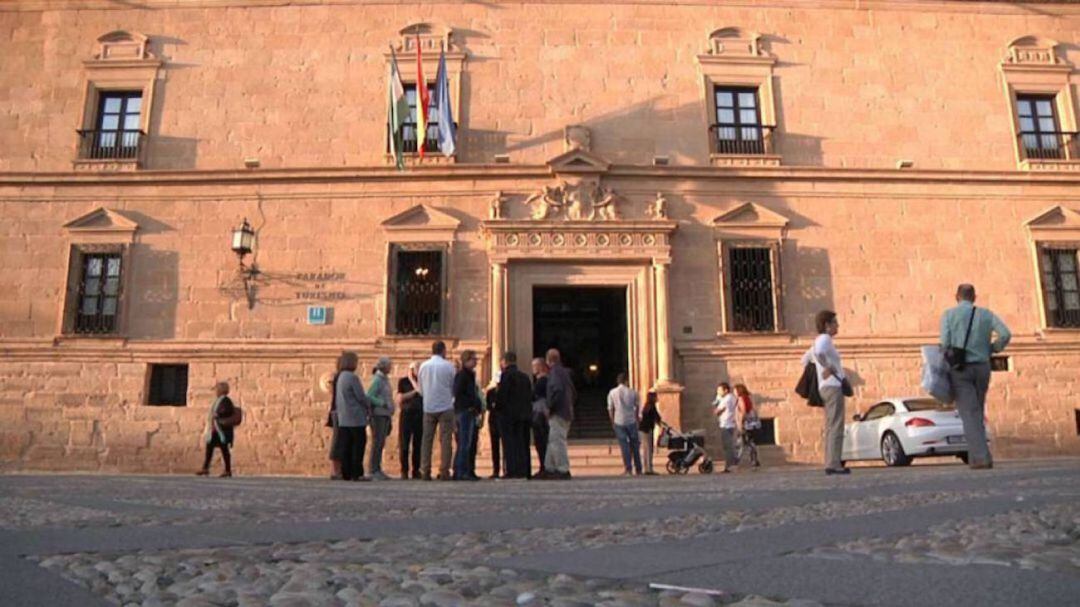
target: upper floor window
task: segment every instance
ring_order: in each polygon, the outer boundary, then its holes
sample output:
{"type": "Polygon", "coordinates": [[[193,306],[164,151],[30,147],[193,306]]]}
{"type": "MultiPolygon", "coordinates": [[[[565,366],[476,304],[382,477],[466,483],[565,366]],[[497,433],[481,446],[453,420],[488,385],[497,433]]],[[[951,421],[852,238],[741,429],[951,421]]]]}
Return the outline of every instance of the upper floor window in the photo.
{"type": "Polygon", "coordinates": [[[1040,248],[1040,268],[1047,324],[1051,327],[1066,328],[1080,328],[1080,270],[1078,270],[1078,251],[1077,247],[1067,248],[1044,246],[1040,248]]]}
{"type": "Polygon", "coordinates": [[[1055,98],[1051,95],[1017,95],[1017,110],[1021,141],[1027,158],[1044,159],[1061,159],[1066,157],[1065,146],[1069,143],[1068,134],[1060,132],[1059,123],[1055,109],[1055,98]]]}
{"type": "Polygon", "coordinates": [[[81,138],[80,157],[86,159],[137,159],[144,134],[141,127],[142,91],[101,91],[99,98],[98,108],[93,129],[80,131],[81,138]]]}
{"type": "Polygon", "coordinates": [[[86,253],[82,255],[81,276],[78,285],[77,305],[74,326],[75,333],[84,334],[101,334],[116,333],[118,326],[119,304],[121,291],[122,256],[119,251],[102,253],[86,253]]]}
{"type": "Polygon", "coordinates": [[[438,335],[442,333],[445,296],[444,251],[440,248],[406,245],[393,245],[391,252],[391,326],[393,333],[400,335],[438,335]]]}
{"type": "MultiPolygon", "coordinates": [[[[404,88],[409,110],[408,120],[404,123],[402,131],[403,137],[403,152],[408,153],[417,153],[419,149],[417,122],[418,84],[405,84],[404,88]]],[[[429,105],[428,110],[428,120],[425,139],[423,143],[425,153],[439,153],[438,140],[438,115],[432,101],[434,97],[434,85],[427,85],[429,105]]]]}
{"type": "Polygon", "coordinates": [[[742,87],[718,86],[714,88],[716,122],[711,126],[714,136],[715,152],[721,154],[764,154],[766,149],[767,128],[762,125],[758,93],[756,88],[742,87]]]}

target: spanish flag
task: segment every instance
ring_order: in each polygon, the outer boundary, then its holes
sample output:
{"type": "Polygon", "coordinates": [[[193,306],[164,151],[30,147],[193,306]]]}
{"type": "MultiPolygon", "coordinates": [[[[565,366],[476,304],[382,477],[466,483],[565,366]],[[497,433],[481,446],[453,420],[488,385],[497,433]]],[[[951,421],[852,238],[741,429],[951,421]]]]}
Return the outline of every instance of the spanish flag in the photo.
{"type": "Polygon", "coordinates": [[[425,152],[424,150],[427,136],[428,116],[428,110],[430,102],[427,85],[423,75],[422,64],[422,54],[420,41],[417,34],[415,41],[417,61],[416,100],[417,148],[420,159],[424,158],[425,152]]]}

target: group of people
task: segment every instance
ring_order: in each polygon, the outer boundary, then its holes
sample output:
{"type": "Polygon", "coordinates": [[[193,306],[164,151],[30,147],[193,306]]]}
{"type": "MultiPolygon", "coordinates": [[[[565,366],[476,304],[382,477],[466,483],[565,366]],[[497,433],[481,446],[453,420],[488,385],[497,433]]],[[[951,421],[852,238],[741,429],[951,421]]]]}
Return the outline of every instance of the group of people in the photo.
{"type": "MultiPolygon", "coordinates": [[[[492,383],[483,391],[476,380],[477,353],[465,349],[456,363],[448,361],[444,342],[434,342],[431,358],[419,365],[414,362],[393,391],[389,379],[392,361],[384,356],[377,361],[369,388],[365,391],[357,371],[359,360],[355,352],[345,352],[338,358],[327,425],[334,429],[331,450],[332,478],[343,480],[387,480],[382,464],[385,445],[398,410],[401,479],[478,480],[475,470],[478,434],[486,416],[492,447],[493,478],[570,479],[567,440],[576,398],[573,381],[556,348],[531,362],[531,375],[518,369],[515,352],[504,352],[492,383]],[[432,451],[437,433],[442,453],[437,475],[432,477],[432,451]],[[531,437],[539,463],[538,473],[533,473],[529,446],[531,437]]],[[[941,318],[940,345],[951,360],[950,381],[966,437],[969,467],[977,470],[993,468],[985,427],[985,403],[990,381],[990,356],[1006,348],[1012,336],[1006,325],[988,309],[975,307],[976,294],[973,285],[961,284],[956,291],[956,306],[947,310],[941,318]]],[[[824,310],[815,315],[817,337],[802,358],[802,365],[814,364],[824,412],[825,474],[850,474],[842,459],[846,397],[853,393],[833,339],[839,332],[839,319],[834,311],[824,310]]],[[[608,396],[608,410],[627,474],[653,474],[653,431],[662,421],[657,408],[657,393],[650,391],[643,406],[623,373],[608,396]]],[[[746,458],[753,467],[760,467],[754,435],[762,425],[745,384],[719,383],[713,405],[720,426],[726,472],[746,458]]],[[[230,450],[241,413],[229,398],[229,384],[218,382],[206,427],[204,465],[196,474],[207,476],[214,449],[221,449],[225,469],[222,477],[232,476],[230,450]]]]}
{"type": "Polygon", "coordinates": [[[391,431],[393,416],[398,412],[401,479],[478,481],[475,465],[479,432],[486,422],[492,444],[493,478],[570,479],[567,441],[576,395],[569,371],[562,366],[560,353],[555,348],[531,362],[531,375],[519,369],[515,352],[502,353],[499,371],[484,390],[477,381],[476,370],[478,359],[475,351],[466,349],[454,363],[447,359],[445,342],[437,341],[432,344],[432,357],[420,364],[412,363],[393,392],[388,377],[393,362],[384,356],[376,363],[370,387],[365,391],[357,373],[358,357],[354,352],[343,352],[331,384],[331,402],[327,425],[333,428],[330,455],[333,480],[388,480],[382,466],[385,441],[391,431]],[[433,451],[437,436],[440,447],[440,463],[433,477],[433,451]],[[530,443],[535,447],[540,469],[533,473],[530,443]],[[367,471],[363,464],[367,450],[367,471]]]}

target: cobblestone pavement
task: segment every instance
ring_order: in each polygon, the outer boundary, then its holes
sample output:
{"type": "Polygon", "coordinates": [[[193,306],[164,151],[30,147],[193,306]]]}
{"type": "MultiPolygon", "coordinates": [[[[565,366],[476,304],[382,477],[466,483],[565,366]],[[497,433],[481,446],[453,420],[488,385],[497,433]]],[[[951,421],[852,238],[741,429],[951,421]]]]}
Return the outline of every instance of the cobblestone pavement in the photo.
{"type": "Polygon", "coordinates": [[[993,471],[973,472],[960,465],[916,466],[904,469],[861,468],[848,478],[825,477],[817,470],[790,468],[710,476],[586,479],[563,482],[490,481],[478,483],[336,483],[315,479],[12,475],[0,479],[0,605],[221,605],[439,607],[460,605],[603,606],[923,605],[938,602],[961,605],[1068,605],[1080,595],[1080,460],[1004,463],[993,471]]]}

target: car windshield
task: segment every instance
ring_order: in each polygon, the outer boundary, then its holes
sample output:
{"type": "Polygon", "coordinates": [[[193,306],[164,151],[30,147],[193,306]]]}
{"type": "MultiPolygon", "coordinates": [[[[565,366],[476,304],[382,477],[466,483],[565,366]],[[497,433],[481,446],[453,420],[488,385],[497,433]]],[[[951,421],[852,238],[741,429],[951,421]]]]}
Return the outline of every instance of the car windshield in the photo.
{"type": "Polygon", "coordinates": [[[947,405],[933,399],[913,399],[911,400],[905,400],[904,403],[907,409],[912,412],[923,411],[950,411],[956,408],[952,405],[947,405]]]}

